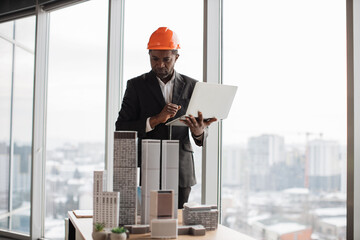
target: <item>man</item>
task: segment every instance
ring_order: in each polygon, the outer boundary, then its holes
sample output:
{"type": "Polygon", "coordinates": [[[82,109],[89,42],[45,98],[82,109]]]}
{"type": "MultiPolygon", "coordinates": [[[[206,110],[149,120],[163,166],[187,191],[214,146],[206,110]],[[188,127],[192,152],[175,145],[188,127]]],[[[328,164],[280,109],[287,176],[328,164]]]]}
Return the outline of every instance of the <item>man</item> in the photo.
{"type": "MultiPolygon", "coordinates": [[[[178,50],[180,47],[178,39],[175,33],[166,27],[160,27],[151,36],[148,45],[151,66],[152,70],[148,73],[142,75],[132,79],[127,82],[127,87],[116,124],[116,130],[132,130],[137,131],[140,143],[142,139],[169,139],[169,127],[165,125],[166,122],[185,114],[196,82],[196,80],[181,74],[177,73],[174,69],[175,64],[179,57],[178,50]]],[[[193,156],[193,150],[189,138],[189,128],[194,141],[198,146],[202,146],[206,136],[205,129],[213,122],[217,120],[216,118],[207,119],[205,122],[200,111],[197,118],[190,116],[183,121],[188,127],[173,127],[172,132],[172,139],[179,140],[179,200],[178,207],[182,208],[184,203],[187,202],[192,186],[196,184],[193,156]]],[[[139,144],[139,153],[141,153],[141,144],[139,144]]]]}

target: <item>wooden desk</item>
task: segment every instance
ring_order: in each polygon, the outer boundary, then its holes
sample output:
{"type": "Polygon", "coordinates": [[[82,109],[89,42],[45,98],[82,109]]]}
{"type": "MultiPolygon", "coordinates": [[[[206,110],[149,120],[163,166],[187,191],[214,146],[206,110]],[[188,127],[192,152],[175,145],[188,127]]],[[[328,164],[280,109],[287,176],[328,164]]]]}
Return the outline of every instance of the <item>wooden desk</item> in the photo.
{"type": "MultiPolygon", "coordinates": [[[[91,233],[92,235],[92,225],[93,223],[92,218],[78,218],[74,215],[72,211],[68,211],[69,221],[69,240],[91,240],[92,238],[91,233]]],[[[218,240],[225,240],[223,239],[229,240],[233,239],[244,240],[256,240],[252,238],[229,228],[219,224],[217,230],[211,231],[206,231],[206,235],[204,236],[178,235],[178,239],[182,240],[191,239],[197,239],[218,240]]],[[[151,233],[145,234],[130,234],[130,239],[151,239],[151,233]]],[[[179,223],[181,224],[182,221],[181,216],[183,212],[179,211],[179,223]]]]}

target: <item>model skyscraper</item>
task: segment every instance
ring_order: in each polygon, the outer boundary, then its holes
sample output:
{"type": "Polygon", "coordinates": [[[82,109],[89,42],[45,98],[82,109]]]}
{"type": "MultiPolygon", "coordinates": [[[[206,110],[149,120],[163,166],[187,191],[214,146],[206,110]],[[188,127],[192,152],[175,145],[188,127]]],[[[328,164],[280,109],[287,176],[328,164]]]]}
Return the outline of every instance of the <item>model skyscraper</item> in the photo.
{"type": "Polygon", "coordinates": [[[179,140],[162,140],[162,164],[161,169],[162,167],[161,182],[161,188],[159,189],[166,190],[174,190],[174,195],[173,199],[174,203],[173,205],[174,211],[174,218],[177,218],[178,198],[179,165],[179,140]]]}
{"type": "Polygon", "coordinates": [[[142,173],[141,180],[141,209],[142,207],[141,216],[141,224],[150,224],[150,190],[160,190],[160,156],[161,158],[160,146],[161,140],[142,140],[142,164],[141,166],[142,170],[141,175],[142,173]]]}
{"type": "Polygon", "coordinates": [[[133,225],[137,223],[136,219],[137,213],[136,205],[137,189],[137,132],[133,131],[118,131],[114,133],[114,151],[113,174],[113,190],[120,192],[120,200],[119,223],[121,225],[133,225]]]}
{"type": "Polygon", "coordinates": [[[120,197],[119,192],[107,192],[106,189],[107,182],[106,179],[106,171],[94,171],[93,197],[93,223],[104,223],[106,228],[113,228],[118,226],[119,220],[119,203],[120,197]]]}
{"type": "Polygon", "coordinates": [[[150,224],[150,190],[173,190],[174,192],[173,205],[174,217],[177,218],[178,194],[178,177],[179,155],[179,140],[142,140],[142,179],[141,177],[142,185],[142,203],[141,220],[142,224],[150,224]]]}
{"type": "Polygon", "coordinates": [[[174,217],[174,200],[173,202],[174,195],[174,191],[172,190],[151,190],[150,193],[150,224],[153,219],[173,219],[174,217]]]}

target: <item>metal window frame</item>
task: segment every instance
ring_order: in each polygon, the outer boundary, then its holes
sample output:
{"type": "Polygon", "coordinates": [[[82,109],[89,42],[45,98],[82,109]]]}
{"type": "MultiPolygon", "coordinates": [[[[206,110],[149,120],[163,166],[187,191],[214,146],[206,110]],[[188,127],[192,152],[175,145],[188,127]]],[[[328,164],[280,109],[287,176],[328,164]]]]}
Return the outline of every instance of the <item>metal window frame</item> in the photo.
{"type": "MultiPolygon", "coordinates": [[[[13,185],[13,169],[14,149],[13,128],[14,105],[14,84],[15,62],[15,48],[16,48],[15,44],[12,44],[12,63],[11,69],[12,67],[11,80],[11,95],[10,116],[10,129],[9,134],[10,132],[9,145],[9,181],[8,188],[9,186],[8,201],[8,209],[9,213],[11,213],[13,209],[12,205],[13,185]]],[[[16,35],[16,25],[14,21],[13,26],[13,39],[15,39],[16,35]]],[[[9,229],[12,229],[11,222],[11,217],[9,217],[8,222],[9,229]]]]}
{"type": "Polygon", "coordinates": [[[32,238],[28,235],[27,235],[19,233],[9,231],[1,230],[0,232],[0,236],[2,237],[6,237],[14,239],[25,240],[29,240],[32,238]]]}
{"type": "MultiPolygon", "coordinates": [[[[222,83],[222,0],[204,0],[204,28],[203,73],[204,82],[213,83],[222,83]]],[[[205,142],[202,152],[202,185],[201,204],[216,204],[220,209],[221,169],[221,121],[212,124],[209,128],[209,135],[205,142]]]]}
{"type": "MultiPolygon", "coordinates": [[[[14,75],[15,53],[15,48],[17,47],[22,49],[31,54],[35,55],[34,51],[30,49],[26,46],[16,41],[15,34],[15,22],[13,28],[13,39],[7,37],[3,35],[0,36],[2,39],[12,44],[13,49],[12,54],[12,63],[11,98],[10,129],[9,134],[10,132],[9,160],[9,209],[8,207],[9,212],[9,216],[11,219],[11,212],[13,211],[12,202],[13,174],[13,156],[14,150],[13,133],[12,135],[13,129],[13,102],[14,80],[14,75]]],[[[0,230],[0,235],[6,237],[18,239],[30,239],[31,233],[31,219],[32,213],[30,215],[30,230],[29,234],[24,234],[19,232],[15,232],[10,229],[12,229],[11,224],[11,220],[9,219],[9,230],[0,230]]],[[[3,19],[5,23],[5,21],[15,21],[27,17],[32,16],[28,14],[26,15],[19,15],[17,19],[11,18],[3,19]]],[[[34,172],[33,169],[33,161],[31,165],[32,166],[31,171],[31,181],[33,181],[34,172]]],[[[33,194],[33,185],[31,185],[31,194],[33,194]]],[[[34,61],[34,69],[36,65],[34,61]]],[[[33,159],[33,152],[32,154],[32,161],[33,159]]],[[[31,198],[31,202],[33,202],[32,197],[31,198]]],[[[32,212],[32,205],[30,211],[32,212]]],[[[33,122],[34,120],[34,114],[33,116],[33,122]]],[[[34,127],[32,130],[34,131],[34,127]]]]}
{"type": "Polygon", "coordinates": [[[31,239],[38,239],[44,237],[45,207],[45,187],[46,153],[46,126],[47,104],[47,88],[48,66],[49,29],[49,13],[37,6],[36,13],[36,32],[35,65],[34,88],[33,117],[33,135],[32,158],[31,205],[31,210],[30,233],[31,239]]]}
{"type": "Polygon", "coordinates": [[[360,228],[355,226],[360,226],[360,43],[360,0],[347,0],[346,3],[347,39],[347,128],[347,193],[347,239],[360,239],[360,228]]]}
{"type": "MultiPolygon", "coordinates": [[[[123,70],[123,59],[124,37],[124,16],[125,0],[109,0],[109,11],[108,34],[108,55],[107,72],[106,117],[106,128],[105,151],[105,170],[112,169],[113,163],[113,143],[114,139],[113,134],[115,130],[115,123],[120,106],[122,96],[123,70]]],[[[112,189],[112,180],[113,172],[107,170],[107,179],[108,189],[112,189]]]]}

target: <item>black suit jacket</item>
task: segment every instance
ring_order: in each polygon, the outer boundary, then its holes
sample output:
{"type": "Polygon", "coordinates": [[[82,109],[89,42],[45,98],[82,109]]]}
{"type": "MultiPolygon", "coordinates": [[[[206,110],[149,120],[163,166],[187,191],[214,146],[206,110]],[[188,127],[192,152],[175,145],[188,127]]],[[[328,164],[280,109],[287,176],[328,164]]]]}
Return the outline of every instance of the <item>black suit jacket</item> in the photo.
{"type": "MultiPolygon", "coordinates": [[[[148,117],[152,117],[161,112],[166,103],[162,94],[158,81],[154,72],[150,72],[132,79],[127,82],[127,86],[118,118],[116,122],[116,130],[130,130],[137,131],[139,140],[138,149],[139,147],[139,164],[141,161],[141,139],[169,139],[169,127],[164,124],[159,124],[151,131],[146,134],[146,121],[148,117]]],[[[172,128],[172,140],[179,140],[179,187],[188,187],[196,184],[195,172],[193,156],[193,150],[189,138],[189,131],[188,127],[177,127],[172,128]]],[[[197,81],[184,75],[175,72],[175,77],[172,103],[182,106],[174,118],[178,117],[185,114],[195,85],[197,81]]],[[[194,140],[197,145],[202,146],[204,141],[194,140]]]]}

